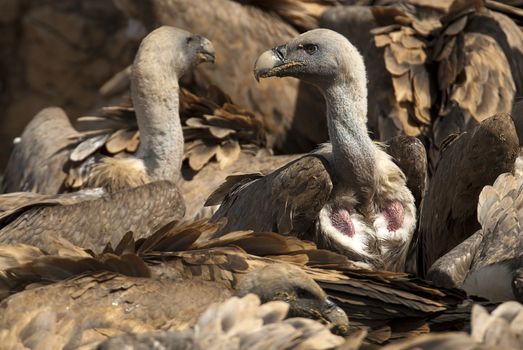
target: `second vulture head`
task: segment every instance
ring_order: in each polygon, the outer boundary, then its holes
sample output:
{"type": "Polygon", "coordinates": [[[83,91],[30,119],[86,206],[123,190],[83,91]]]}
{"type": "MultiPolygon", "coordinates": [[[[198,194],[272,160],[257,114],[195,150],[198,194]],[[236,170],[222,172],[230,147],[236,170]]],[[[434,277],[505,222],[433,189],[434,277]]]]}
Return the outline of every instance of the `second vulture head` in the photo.
{"type": "Polygon", "coordinates": [[[187,31],[178,28],[167,26],[163,26],[150,33],[142,42],[134,61],[133,70],[137,67],[148,64],[168,67],[172,67],[178,78],[182,76],[188,71],[193,70],[198,64],[206,62],[214,63],[215,59],[215,49],[210,40],[200,35],[193,34],[187,31]]]}
{"type": "Polygon", "coordinates": [[[331,300],[323,290],[314,280],[298,267],[288,264],[277,263],[269,265],[246,274],[238,283],[235,289],[237,296],[244,296],[250,293],[258,295],[263,303],[271,301],[283,301],[289,303],[289,317],[303,317],[321,320],[332,326],[335,333],[344,334],[348,331],[349,321],[345,312],[331,300]]]}

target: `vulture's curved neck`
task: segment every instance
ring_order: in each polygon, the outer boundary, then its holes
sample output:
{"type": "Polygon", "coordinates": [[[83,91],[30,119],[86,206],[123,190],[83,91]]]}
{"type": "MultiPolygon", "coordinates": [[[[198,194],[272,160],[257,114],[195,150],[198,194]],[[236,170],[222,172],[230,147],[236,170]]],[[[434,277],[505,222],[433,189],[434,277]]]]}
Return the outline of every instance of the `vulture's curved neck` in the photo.
{"type": "Polygon", "coordinates": [[[164,179],[174,181],[179,177],[183,156],[184,139],[179,114],[179,92],[178,77],[171,65],[161,62],[156,58],[146,54],[137,56],[133,65],[131,80],[131,92],[140,134],[140,146],[135,156],[143,160],[149,176],[152,181],[164,179]]]}
{"type": "Polygon", "coordinates": [[[338,183],[349,187],[361,196],[360,200],[370,199],[373,195],[375,190],[376,166],[376,148],[368,134],[366,123],[367,109],[367,94],[366,79],[364,71],[359,79],[344,79],[336,80],[324,90],[327,107],[328,129],[331,142],[334,161],[334,166],[338,183]]]}

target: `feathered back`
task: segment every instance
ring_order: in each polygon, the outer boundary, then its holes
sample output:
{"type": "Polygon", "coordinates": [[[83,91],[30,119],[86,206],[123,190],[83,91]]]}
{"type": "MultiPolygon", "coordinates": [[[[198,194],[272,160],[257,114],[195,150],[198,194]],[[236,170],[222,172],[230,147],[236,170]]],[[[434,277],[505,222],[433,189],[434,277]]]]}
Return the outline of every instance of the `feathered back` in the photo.
{"type": "MultiPolygon", "coordinates": [[[[105,253],[98,255],[81,253],[70,247],[54,248],[69,256],[48,256],[42,252],[2,253],[12,257],[0,277],[0,284],[4,296],[28,287],[51,283],[85,273],[89,276],[100,271],[118,272],[133,276],[145,272],[137,258],[145,262],[152,279],[185,280],[218,282],[224,286],[234,287],[240,277],[250,271],[278,262],[294,263],[319,283],[329,296],[351,316],[351,327],[369,327],[368,339],[374,342],[382,343],[393,337],[404,337],[429,331],[433,322],[443,329],[464,322],[463,314],[438,321],[437,317],[440,313],[453,309],[464,299],[464,294],[458,291],[437,289],[421,281],[412,278],[405,274],[382,271],[369,271],[358,268],[344,256],[329,251],[316,249],[313,243],[302,241],[292,236],[288,237],[273,233],[233,232],[218,238],[209,238],[223,225],[201,221],[188,224],[169,224],[147,238],[136,240],[127,234],[118,245],[106,248],[105,253]],[[15,266],[18,260],[22,265],[15,266]],[[121,265],[129,264],[128,269],[121,265]]],[[[15,248],[5,247],[6,252],[15,248]]]]}
{"type": "MultiPolygon", "coordinates": [[[[180,114],[184,135],[184,159],[194,175],[210,162],[217,161],[220,169],[225,169],[238,160],[242,151],[254,155],[267,144],[262,117],[232,103],[229,97],[215,86],[208,88],[209,98],[195,95],[186,89],[180,90],[180,114]]],[[[118,106],[106,107],[102,108],[99,116],[86,116],[78,118],[80,132],[77,138],[77,144],[69,158],[71,166],[67,175],[66,186],[72,189],[78,189],[87,186],[109,186],[111,190],[117,190],[129,185],[134,186],[148,182],[143,163],[136,159],[125,158],[138,150],[140,142],[134,109],[131,102],[127,101],[118,106]],[[106,179],[114,179],[115,185],[106,179]]]]}
{"type": "Polygon", "coordinates": [[[289,306],[283,302],[275,301],[262,304],[256,295],[249,294],[242,298],[233,297],[221,303],[210,306],[199,318],[196,324],[190,331],[182,332],[154,332],[141,334],[125,335],[109,339],[99,346],[101,350],[119,349],[129,347],[149,346],[153,345],[173,346],[177,348],[225,349],[267,349],[271,348],[280,349],[330,349],[345,343],[344,339],[331,333],[328,328],[316,321],[303,318],[293,318],[284,320],[289,306]]]}

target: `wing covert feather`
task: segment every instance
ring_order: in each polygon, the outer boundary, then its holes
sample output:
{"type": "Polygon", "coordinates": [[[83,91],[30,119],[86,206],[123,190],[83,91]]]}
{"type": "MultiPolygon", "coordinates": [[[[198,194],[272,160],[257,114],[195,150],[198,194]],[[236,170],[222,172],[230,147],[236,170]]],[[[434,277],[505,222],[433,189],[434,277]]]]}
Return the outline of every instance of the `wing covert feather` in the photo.
{"type": "Polygon", "coordinates": [[[27,126],[21,136],[21,140],[15,147],[8,162],[5,173],[3,192],[29,191],[47,194],[55,194],[62,188],[66,175],[63,168],[69,156],[70,147],[74,142],[73,138],[77,133],[73,128],[66,114],[62,109],[55,107],[50,107],[42,110],[35,116],[27,126]]]}
{"type": "Polygon", "coordinates": [[[219,235],[234,230],[251,229],[257,231],[275,231],[282,234],[294,233],[299,236],[309,229],[315,221],[319,212],[328,200],[333,187],[326,160],[320,156],[312,155],[307,155],[286,165],[266,176],[235,187],[225,198],[221,206],[214,216],[213,221],[226,216],[229,222],[216,234],[219,235]]]}

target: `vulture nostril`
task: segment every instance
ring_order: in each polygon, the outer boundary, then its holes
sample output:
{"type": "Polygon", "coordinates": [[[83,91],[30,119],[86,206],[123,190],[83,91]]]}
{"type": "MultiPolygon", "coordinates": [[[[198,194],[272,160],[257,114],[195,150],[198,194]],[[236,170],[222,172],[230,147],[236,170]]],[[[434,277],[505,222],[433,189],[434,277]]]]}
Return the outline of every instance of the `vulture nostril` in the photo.
{"type": "Polygon", "coordinates": [[[285,57],[286,51],[286,46],[284,45],[283,45],[273,48],[273,51],[278,58],[279,59],[283,61],[285,57]]]}
{"type": "Polygon", "coordinates": [[[327,298],[325,301],[325,304],[327,308],[333,308],[338,306],[331,300],[332,299],[327,298]]]}

